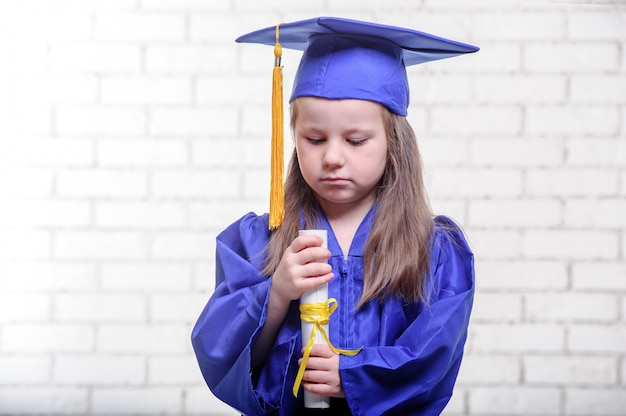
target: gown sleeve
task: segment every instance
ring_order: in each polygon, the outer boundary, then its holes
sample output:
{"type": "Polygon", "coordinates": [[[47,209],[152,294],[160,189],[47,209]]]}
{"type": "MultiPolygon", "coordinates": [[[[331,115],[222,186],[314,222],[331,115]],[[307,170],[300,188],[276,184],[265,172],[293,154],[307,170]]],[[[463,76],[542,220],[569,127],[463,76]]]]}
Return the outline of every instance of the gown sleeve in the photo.
{"type": "MultiPolygon", "coordinates": [[[[271,280],[261,272],[265,258],[265,249],[269,236],[266,216],[258,217],[253,214],[248,214],[222,232],[217,238],[216,255],[216,286],[215,291],[202,312],[192,332],[192,344],[202,373],[208,386],[216,396],[242,413],[249,415],[258,415],[270,413],[281,403],[280,389],[259,391],[252,376],[251,361],[251,349],[265,321],[271,280]]],[[[274,377],[285,375],[289,362],[282,364],[283,369],[274,368],[274,377]]]]}
{"type": "Polygon", "coordinates": [[[440,414],[450,399],[461,361],[473,299],[474,287],[473,256],[459,228],[448,219],[437,217],[435,224],[436,233],[431,248],[431,297],[428,306],[418,305],[410,311],[406,328],[392,345],[371,347],[365,347],[356,357],[340,356],[340,372],[346,398],[353,414],[368,414],[389,415],[394,414],[427,416],[440,414]]]}

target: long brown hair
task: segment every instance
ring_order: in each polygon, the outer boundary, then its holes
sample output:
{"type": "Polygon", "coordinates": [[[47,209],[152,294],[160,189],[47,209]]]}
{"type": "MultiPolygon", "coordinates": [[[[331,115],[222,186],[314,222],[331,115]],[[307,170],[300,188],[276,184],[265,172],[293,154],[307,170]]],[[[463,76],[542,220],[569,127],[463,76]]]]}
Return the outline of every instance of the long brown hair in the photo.
{"type": "MultiPolygon", "coordinates": [[[[377,205],[372,228],[367,239],[364,251],[364,289],[357,308],[374,299],[382,300],[389,296],[399,296],[409,303],[425,299],[425,282],[429,272],[429,247],[430,235],[433,225],[433,217],[423,183],[422,163],[414,132],[406,118],[383,109],[383,120],[387,136],[388,147],[386,167],[377,189],[377,205]]],[[[286,249],[302,227],[300,222],[302,213],[306,229],[319,227],[320,209],[313,191],[304,180],[300,170],[295,148],[290,161],[285,184],[285,217],[282,225],[271,234],[264,273],[270,276],[276,270],[286,249]]],[[[297,99],[291,106],[291,128],[293,132],[297,118],[297,99]]]]}

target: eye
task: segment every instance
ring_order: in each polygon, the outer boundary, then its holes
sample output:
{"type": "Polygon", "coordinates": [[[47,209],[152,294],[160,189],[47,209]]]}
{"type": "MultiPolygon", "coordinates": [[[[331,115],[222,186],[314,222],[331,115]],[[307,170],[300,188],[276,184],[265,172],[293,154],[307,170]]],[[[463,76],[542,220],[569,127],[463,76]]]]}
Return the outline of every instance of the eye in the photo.
{"type": "Polygon", "coordinates": [[[307,142],[313,145],[317,145],[321,144],[325,142],[325,138],[315,137],[306,137],[307,142]]]}
{"type": "Polygon", "coordinates": [[[358,146],[363,144],[368,140],[365,138],[350,138],[346,140],[348,143],[354,146],[358,146]]]}

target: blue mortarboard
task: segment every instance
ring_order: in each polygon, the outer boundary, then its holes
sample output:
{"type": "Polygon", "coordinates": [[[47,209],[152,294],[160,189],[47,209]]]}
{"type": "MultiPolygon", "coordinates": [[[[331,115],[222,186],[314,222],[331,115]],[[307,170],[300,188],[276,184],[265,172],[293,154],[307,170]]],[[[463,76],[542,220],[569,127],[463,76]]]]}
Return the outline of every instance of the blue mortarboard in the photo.
{"type": "Polygon", "coordinates": [[[308,96],[332,99],[359,99],[377,102],[385,106],[394,113],[406,116],[409,103],[409,87],[405,67],[477,51],[478,47],[442,38],[415,30],[341,18],[319,17],[311,19],[278,25],[255,31],[239,37],[236,41],[242,43],[257,43],[274,46],[275,62],[273,76],[272,103],[272,153],[269,226],[273,230],[281,225],[284,213],[283,164],[283,130],[282,72],[280,64],[282,47],[304,51],[295,78],[290,102],[299,97],[308,96]]]}
{"type": "MultiPolygon", "coordinates": [[[[302,96],[311,96],[332,99],[354,98],[379,102],[397,114],[406,116],[409,102],[409,89],[405,67],[478,51],[478,47],[446,39],[411,29],[333,17],[319,17],[313,19],[281,24],[278,29],[280,44],[285,48],[304,51],[296,76],[290,101],[302,96]]],[[[240,36],[236,41],[243,43],[257,43],[274,46],[277,40],[276,25],[240,36]]]]}

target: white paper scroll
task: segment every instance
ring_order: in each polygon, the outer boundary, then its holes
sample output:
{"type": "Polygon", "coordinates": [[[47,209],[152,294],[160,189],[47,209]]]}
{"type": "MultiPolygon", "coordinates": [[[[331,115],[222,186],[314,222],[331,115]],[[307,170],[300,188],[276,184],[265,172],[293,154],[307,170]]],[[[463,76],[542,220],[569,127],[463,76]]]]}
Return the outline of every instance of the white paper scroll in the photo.
{"type": "MultiPolygon", "coordinates": [[[[301,303],[325,303],[328,299],[328,284],[324,284],[313,290],[304,293],[301,298],[301,303]]],[[[304,391],[304,403],[306,408],[330,408],[330,398],[325,396],[321,396],[304,391]]],[[[309,322],[301,321],[302,342],[305,346],[309,340],[314,324],[309,322]]],[[[322,247],[327,248],[327,230],[319,229],[315,230],[300,230],[298,235],[310,234],[317,235],[323,239],[323,243],[322,247]]],[[[320,331],[317,330],[314,343],[319,344],[326,343],[320,331]]],[[[324,328],[328,334],[328,325],[323,325],[324,328]]],[[[326,262],[326,260],[320,260],[320,262],[326,262]]]]}

